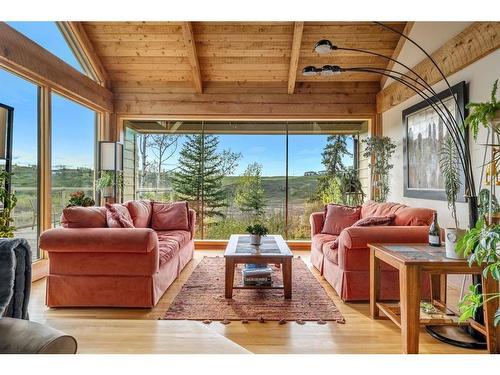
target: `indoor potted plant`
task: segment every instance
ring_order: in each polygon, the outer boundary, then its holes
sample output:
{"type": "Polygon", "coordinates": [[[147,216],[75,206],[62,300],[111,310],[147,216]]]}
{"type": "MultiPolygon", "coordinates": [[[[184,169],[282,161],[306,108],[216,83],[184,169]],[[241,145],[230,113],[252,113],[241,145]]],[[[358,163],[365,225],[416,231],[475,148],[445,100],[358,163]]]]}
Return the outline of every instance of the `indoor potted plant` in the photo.
{"type": "MultiPolygon", "coordinates": [[[[484,277],[490,277],[500,282],[500,226],[494,219],[494,215],[498,210],[498,204],[495,194],[495,187],[499,181],[498,176],[495,172],[500,158],[498,150],[500,146],[498,139],[500,132],[500,103],[496,98],[498,79],[493,84],[490,101],[482,103],[471,103],[466,106],[471,112],[465,120],[465,126],[471,129],[474,138],[476,142],[480,126],[488,129],[488,140],[484,146],[491,149],[490,160],[484,163],[483,168],[488,166],[490,172],[488,184],[490,188],[481,190],[479,197],[479,212],[481,216],[474,228],[469,229],[465,235],[457,244],[457,251],[467,258],[470,264],[486,264],[483,273],[484,277]]],[[[500,298],[500,294],[486,295],[482,293],[480,282],[470,286],[469,291],[461,300],[459,306],[461,313],[461,320],[464,321],[470,318],[475,318],[479,310],[485,302],[490,300],[500,298]]],[[[494,325],[500,324],[500,308],[495,312],[494,325]]]]}
{"type": "Polygon", "coordinates": [[[246,230],[250,235],[250,243],[253,245],[257,245],[257,246],[261,244],[262,236],[266,236],[268,233],[268,229],[264,226],[260,224],[255,224],[247,227],[246,230]]]}
{"type": "Polygon", "coordinates": [[[84,192],[82,191],[76,191],[72,193],[71,192],[69,201],[67,207],[79,206],[86,207],[94,206],[95,202],[93,198],[86,196],[84,192]]]}
{"type": "Polygon", "coordinates": [[[99,179],[97,179],[96,184],[96,188],[100,191],[104,198],[105,197],[112,197],[114,194],[114,189],[115,177],[112,171],[101,171],[101,174],[99,179]]]}
{"type": "Polygon", "coordinates": [[[339,181],[342,195],[344,199],[343,205],[344,204],[351,206],[358,206],[362,204],[365,196],[362,186],[361,182],[358,175],[358,169],[350,168],[340,174],[339,181]]]}
{"type": "Polygon", "coordinates": [[[466,231],[459,228],[459,223],[456,210],[456,201],[461,184],[460,177],[460,162],[456,150],[456,148],[451,137],[446,137],[442,148],[440,152],[440,165],[441,171],[444,177],[444,186],[448,204],[455,226],[451,227],[445,229],[445,243],[446,257],[454,259],[460,259],[463,257],[455,251],[457,243],[464,235],[466,231]]]}
{"type": "MultiPolygon", "coordinates": [[[[476,263],[481,264],[488,263],[483,272],[483,276],[488,278],[488,274],[495,280],[500,281],[500,225],[495,224],[487,225],[483,218],[477,222],[476,227],[469,230],[457,244],[457,249],[464,257],[468,258],[470,264],[476,263]]],[[[460,320],[465,321],[470,318],[474,318],[478,310],[486,301],[491,299],[500,298],[500,293],[489,295],[484,295],[481,293],[480,284],[470,286],[469,291],[459,303],[459,308],[461,313],[460,320]]],[[[496,312],[494,318],[494,325],[500,324],[500,307],[496,312]]]]}
{"type": "Polygon", "coordinates": [[[369,165],[371,176],[371,182],[373,187],[374,193],[373,199],[378,202],[384,202],[387,200],[390,189],[389,174],[394,165],[390,163],[391,158],[395,151],[396,146],[389,137],[372,136],[362,140],[364,146],[363,157],[367,158],[371,161],[369,165]]]}

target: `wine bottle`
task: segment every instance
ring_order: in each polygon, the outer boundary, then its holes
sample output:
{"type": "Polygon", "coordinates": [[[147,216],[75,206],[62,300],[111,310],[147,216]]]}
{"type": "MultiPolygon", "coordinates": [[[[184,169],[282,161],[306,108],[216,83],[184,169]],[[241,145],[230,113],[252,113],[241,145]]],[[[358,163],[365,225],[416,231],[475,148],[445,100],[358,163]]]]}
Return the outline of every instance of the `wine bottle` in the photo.
{"type": "Polygon", "coordinates": [[[437,221],[437,212],[434,212],[433,216],[433,220],[429,228],[429,245],[431,246],[440,247],[441,243],[440,228],[437,221]]]}

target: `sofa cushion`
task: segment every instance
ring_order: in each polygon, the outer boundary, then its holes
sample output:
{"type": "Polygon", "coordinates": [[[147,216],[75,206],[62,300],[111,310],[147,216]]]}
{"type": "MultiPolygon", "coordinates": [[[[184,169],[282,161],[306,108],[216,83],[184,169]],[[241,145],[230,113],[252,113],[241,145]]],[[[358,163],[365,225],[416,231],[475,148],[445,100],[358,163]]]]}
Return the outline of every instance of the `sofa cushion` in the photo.
{"type": "Polygon", "coordinates": [[[132,219],[128,210],[124,205],[120,204],[112,204],[106,203],[105,208],[106,206],[106,216],[107,224],[109,228],[134,228],[132,219]]]}
{"type": "Polygon", "coordinates": [[[107,228],[106,213],[106,207],[90,207],[72,206],[64,208],[61,217],[61,225],[66,228],[107,228]]]}
{"type": "Polygon", "coordinates": [[[429,226],[432,222],[434,210],[425,208],[413,207],[405,207],[397,211],[396,216],[394,220],[394,225],[399,226],[429,226]]]}
{"type": "Polygon", "coordinates": [[[361,213],[360,218],[363,218],[375,216],[388,216],[392,214],[396,214],[397,215],[399,211],[407,207],[408,206],[398,203],[392,202],[388,202],[380,203],[370,200],[365,202],[361,208],[361,213]]]}
{"type": "Polygon", "coordinates": [[[317,234],[312,237],[311,244],[312,247],[319,252],[323,253],[323,245],[326,243],[333,242],[337,237],[333,235],[327,234],[317,234]]]}
{"type": "Polygon", "coordinates": [[[191,233],[189,231],[175,230],[173,231],[161,231],[157,232],[159,244],[159,261],[160,267],[174,257],[179,251],[179,250],[189,242],[191,237],[191,233]]]}
{"type": "Polygon", "coordinates": [[[153,209],[151,222],[151,226],[154,230],[159,231],[180,230],[189,231],[190,227],[189,222],[189,212],[188,203],[184,201],[180,202],[173,202],[169,203],[153,202],[153,209]]]}
{"type": "Polygon", "coordinates": [[[336,264],[338,264],[338,247],[334,247],[333,243],[337,242],[338,245],[338,238],[334,240],[336,241],[331,241],[327,242],[323,245],[323,253],[328,260],[336,264]]]}
{"type": "Polygon", "coordinates": [[[374,216],[362,218],[352,225],[353,227],[362,226],[384,226],[391,225],[394,221],[396,216],[395,214],[391,214],[387,216],[374,216]]]}
{"type": "Polygon", "coordinates": [[[323,227],[321,233],[323,234],[338,235],[344,229],[353,225],[360,217],[361,207],[353,207],[342,205],[333,204],[329,204],[325,206],[325,219],[323,227]]]}
{"type": "Polygon", "coordinates": [[[146,228],[150,227],[152,212],[152,206],[151,201],[147,200],[136,200],[134,201],[129,201],[124,203],[128,210],[132,219],[133,223],[136,228],[146,228]]]}

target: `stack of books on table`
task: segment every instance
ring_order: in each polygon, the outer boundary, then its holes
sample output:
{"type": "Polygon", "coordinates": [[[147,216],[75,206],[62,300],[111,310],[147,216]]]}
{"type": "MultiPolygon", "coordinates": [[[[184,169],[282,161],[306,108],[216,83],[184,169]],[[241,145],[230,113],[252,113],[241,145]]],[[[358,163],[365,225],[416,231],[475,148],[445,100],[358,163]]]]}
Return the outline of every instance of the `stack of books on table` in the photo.
{"type": "Polygon", "coordinates": [[[266,264],[245,264],[242,270],[243,282],[244,286],[272,286],[272,269],[266,264]]]}

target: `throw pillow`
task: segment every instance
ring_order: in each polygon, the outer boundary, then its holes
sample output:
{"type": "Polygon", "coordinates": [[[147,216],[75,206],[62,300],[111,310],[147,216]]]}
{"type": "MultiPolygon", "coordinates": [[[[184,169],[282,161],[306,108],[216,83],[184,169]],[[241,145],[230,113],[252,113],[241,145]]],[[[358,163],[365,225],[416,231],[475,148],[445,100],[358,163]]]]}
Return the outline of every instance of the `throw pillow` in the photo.
{"type": "Polygon", "coordinates": [[[189,211],[188,204],[185,200],[180,202],[172,202],[168,203],[158,202],[153,202],[153,209],[151,221],[151,227],[156,231],[179,230],[190,231],[189,218],[189,211]]]}
{"type": "Polygon", "coordinates": [[[395,213],[390,215],[386,216],[374,216],[363,218],[359,220],[352,225],[353,227],[368,226],[384,226],[391,225],[396,217],[395,213]]]}
{"type": "Polygon", "coordinates": [[[103,207],[91,207],[71,206],[63,209],[61,216],[61,223],[62,227],[69,228],[104,228],[107,226],[106,221],[106,209],[103,207]]]}
{"type": "Polygon", "coordinates": [[[321,233],[323,234],[338,235],[344,229],[353,225],[360,217],[361,207],[354,207],[342,205],[334,204],[329,204],[325,206],[324,224],[321,233]]]}
{"type": "Polygon", "coordinates": [[[106,203],[106,217],[107,223],[109,228],[134,228],[133,222],[129,212],[127,208],[121,204],[112,204],[106,203]]]}
{"type": "Polygon", "coordinates": [[[152,214],[152,205],[151,201],[147,200],[138,200],[134,201],[130,201],[123,203],[127,208],[129,212],[135,227],[138,228],[146,228],[150,227],[151,218],[152,214]]]}

